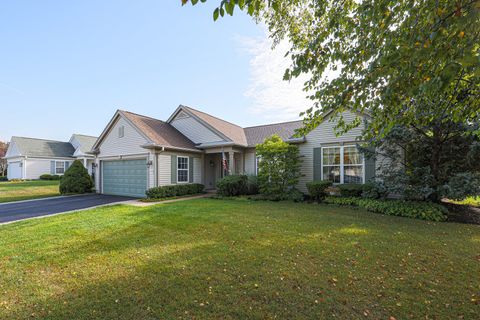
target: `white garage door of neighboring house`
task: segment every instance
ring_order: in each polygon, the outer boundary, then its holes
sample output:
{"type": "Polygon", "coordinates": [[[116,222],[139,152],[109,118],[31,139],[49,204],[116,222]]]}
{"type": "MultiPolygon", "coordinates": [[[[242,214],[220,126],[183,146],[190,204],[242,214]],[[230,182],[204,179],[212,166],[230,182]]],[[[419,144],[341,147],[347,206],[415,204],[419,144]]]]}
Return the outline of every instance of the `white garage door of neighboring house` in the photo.
{"type": "Polygon", "coordinates": [[[22,162],[20,161],[16,162],[12,162],[8,163],[7,174],[7,176],[9,180],[14,179],[22,179],[22,171],[23,167],[21,166],[22,162]]]}
{"type": "Polygon", "coordinates": [[[146,159],[139,159],[135,160],[126,160],[106,161],[102,161],[102,193],[106,194],[139,197],[145,197],[145,193],[147,189],[147,170],[146,159]]]}

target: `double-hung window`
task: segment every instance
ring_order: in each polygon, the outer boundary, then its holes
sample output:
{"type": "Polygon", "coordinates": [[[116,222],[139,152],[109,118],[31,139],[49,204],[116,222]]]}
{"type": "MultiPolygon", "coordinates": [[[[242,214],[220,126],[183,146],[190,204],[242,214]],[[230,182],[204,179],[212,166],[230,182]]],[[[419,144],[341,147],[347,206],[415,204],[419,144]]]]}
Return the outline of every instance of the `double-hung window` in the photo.
{"type": "Polygon", "coordinates": [[[356,183],[360,184],[364,182],[364,161],[363,156],[353,144],[349,146],[342,146],[322,147],[322,179],[331,181],[334,183],[356,183]]]}
{"type": "Polygon", "coordinates": [[[63,161],[55,161],[55,174],[64,174],[65,172],[65,162],[63,161]]]}
{"type": "Polygon", "coordinates": [[[177,182],[180,183],[188,183],[189,181],[189,158],[187,157],[178,156],[177,159],[177,182]]]}

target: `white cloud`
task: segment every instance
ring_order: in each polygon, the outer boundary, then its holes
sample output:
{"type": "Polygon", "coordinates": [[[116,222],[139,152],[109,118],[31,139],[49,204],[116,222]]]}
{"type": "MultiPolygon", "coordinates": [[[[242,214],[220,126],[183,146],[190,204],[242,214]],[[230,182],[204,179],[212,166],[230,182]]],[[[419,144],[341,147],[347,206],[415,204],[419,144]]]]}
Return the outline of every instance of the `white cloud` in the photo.
{"type": "Polygon", "coordinates": [[[272,41],[266,34],[263,38],[239,37],[238,40],[242,49],[251,57],[249,64],[250,74],[250,83],[245,94],[251,101],[252,105],[248,108],[248,112],[265,121],[286,121],[294,119],[298,119],[299,113],[307,109],[312,106],[312,101],[306,98],[307,93],[303,91],[304,82],[308,79],[308,75],[303,75],[290,81],[284,81],[283,77],[285,70],[289,67],[291,62],[290,57],[285,57],[286,52],[290,49],[290,44],[286,41],[280,43],[272,51],[272,41]]]}

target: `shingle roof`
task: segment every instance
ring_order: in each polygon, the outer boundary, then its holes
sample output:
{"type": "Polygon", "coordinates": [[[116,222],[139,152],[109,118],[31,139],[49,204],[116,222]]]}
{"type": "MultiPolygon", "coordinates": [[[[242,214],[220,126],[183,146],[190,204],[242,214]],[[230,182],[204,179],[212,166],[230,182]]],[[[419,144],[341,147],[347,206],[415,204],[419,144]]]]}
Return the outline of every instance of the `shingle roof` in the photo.
{"type": "Polygon", "coordinates": [[[90,152],[98,138],[93,136],[92,136],[77,134],[72,135],[77,139],[80,144],[80,151],[85,154],[86,152],[90,152]]]}
{"type": "Polygon", "coordinates": [[[217,130],[236,144],[247,146],[247,139],[243,128],[235,124],[229,122],[210,115],[201,111],[185,106],[181,106],[205,122],[209,125],[217,130]]]}
{"type": "Polygon", "coordinates": [[[298,120],[300,121],[295,121],[280,123],[250,127],[244,128],[244,130],[248,144],[248,146],[254,146],[263,142],[267,138],[275,134],[279,135],[283,140],[287,140],[291,138],[295,134],[295,130],[301,128],[303,125],[303,120],[298,120]]]}
{"type": "Polygon", "coordinates": [[[18,149],[21,155],[31,157],[50,157],[55,158],[72,157],[75,150],[71,144],[67,142],[39,139],[34,138],[18,137],[12,137],[11,142],[14,142],[18,149]]]}
{"type": "Polygon", "coordinates": [[[171,147],[191,149],[196,149],[195,144],[182,134],[175,128],[171,125],[160,120],[141,115],[126,111],[121,111],[122,114],[129,120],[148,138],[154,143],[166,147],[171,147]]]}

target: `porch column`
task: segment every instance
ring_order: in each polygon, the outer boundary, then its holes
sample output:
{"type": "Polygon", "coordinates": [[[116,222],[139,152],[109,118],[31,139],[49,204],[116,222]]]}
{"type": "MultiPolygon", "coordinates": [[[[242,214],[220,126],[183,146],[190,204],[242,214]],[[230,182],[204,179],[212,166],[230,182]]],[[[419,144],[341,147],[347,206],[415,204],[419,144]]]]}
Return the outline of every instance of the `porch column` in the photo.
{"type": "Polygon", "coordinates": [[[229,175],[235,174],[235,165],[234,152],[232,151],[230,152],[229,153],[229,175]]]}
{"type": "Polygon", "coordinates": [[[83,158],[83,163],[84,167],[88,169],[87,164],[87,159],[85,158],[83,158]]]}

